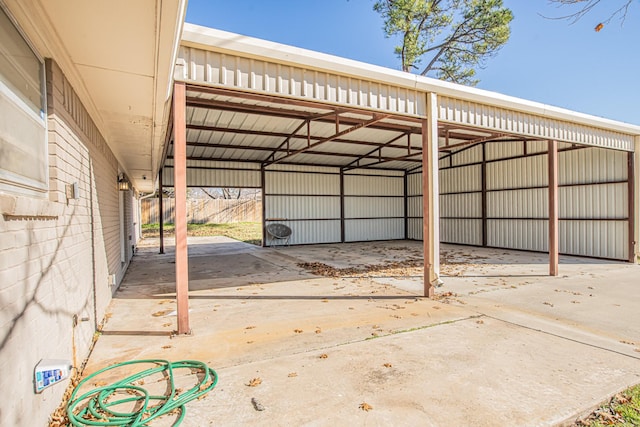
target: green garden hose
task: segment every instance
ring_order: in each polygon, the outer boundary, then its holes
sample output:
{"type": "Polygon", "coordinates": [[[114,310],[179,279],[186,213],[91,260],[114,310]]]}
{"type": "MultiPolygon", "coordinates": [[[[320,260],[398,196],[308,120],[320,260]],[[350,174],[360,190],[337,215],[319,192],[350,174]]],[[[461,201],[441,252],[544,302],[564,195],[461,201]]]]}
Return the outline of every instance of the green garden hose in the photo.
{"type": "Polygon", "coordinates": [[[126,426],[137,427],[146,426],[154,419],[170,413],[179,414],[173,425],[178,426],[184,419],[186,412],[185,404],[206,394],[216,386],[218,377],[215,371],[202,362],[189,360],[173,362],[158,359],[138,360],[119,363],[99,370],[81,381],[74,389],[67,407],[67,415],[72,426],[126,426]],[[153,364],[157,366],[143,370],[106,386],[101,386],[77,396],[83,385],[93,380],[106,371],[133,364],[153,364]],[[164,395],[150,395],[146,389],[140,386],[145,382],[144,378],[161,373],[168,382],[168,393],[164,395]],[[185,369],[192,373],[197,373],[198,383],[189,390],[183,391],[176,389],[174,381],[174,371],[178,369],[185,369]],[[131,412],[119,412],[113,408],[123,404],[131,405],[136,409],[131,412]],[[118,397],[123,394],[127,397],[118,397]]]}

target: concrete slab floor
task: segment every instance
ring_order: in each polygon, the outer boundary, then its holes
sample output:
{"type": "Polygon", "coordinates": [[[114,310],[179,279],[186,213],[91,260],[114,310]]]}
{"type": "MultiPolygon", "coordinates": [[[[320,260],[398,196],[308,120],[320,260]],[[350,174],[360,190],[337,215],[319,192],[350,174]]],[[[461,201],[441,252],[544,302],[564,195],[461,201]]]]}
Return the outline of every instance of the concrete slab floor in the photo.
{"type": "MultiPolygon", "coordinates": [[[[219,372],[219,386],[204,399],[187,404],[186,426],[229,425],[478,425],[553,425],[571,420],[624,387],[640,382],[640,296],[637,290],[639,266],[571,257],[560,257],[560,277],[547,277],[546,254],[442,245],[443,286],[437,289],[438,301],[422,298],[421,242],[403,241],[262,248],[219,237],[189,239],[191,336],[170,338],[176,322],[171,241],[167,241],[167,254],[159,256],[153,239],[142,245],[110,307],[109,318],[89,360],[85,375],[116,362],[134,359],[160,358],[171,360],[194,359],[204,361],[219,372]],[[342,277],[315,276],[297,264],[313,262],[326,264],[345,273],[342,277]],[[252,397],[265,407],[264,411],[255,411],[252,397]],[[246,385],[255,377],[263,382],[254,388],[246,385]],[[373,408],[367,412],[359,408],[364,402],[373,408]]],[[[153,425],[172,425],[169,418],[153,425]]]]}

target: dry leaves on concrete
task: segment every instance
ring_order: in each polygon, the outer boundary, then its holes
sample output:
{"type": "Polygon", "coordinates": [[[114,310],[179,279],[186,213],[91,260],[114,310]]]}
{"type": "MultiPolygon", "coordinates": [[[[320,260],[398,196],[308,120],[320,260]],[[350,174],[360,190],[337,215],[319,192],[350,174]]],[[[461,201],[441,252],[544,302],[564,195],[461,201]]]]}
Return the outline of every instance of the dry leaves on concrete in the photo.
{"type": "Polygon", "coordinates": [[[261,384],[262,383],[262,379],[258,377],[251,379],[246,385],[250,387],[255,387],[261,384]]]}
{"type": "Polygon", "coordinates": [[[373,406],[365,402],[364,402],[359,405],[360,410],[367,411],[367,412],[373,409],[373,406]]]}
{"type": "Polygon", "coordinates": [[[329,356],[325,353],[322,354],[318,357],[322,359],[327,359],[328,357],[329,356]]]}
{"type": "Polygon", "coordinates": [[[374,274],[378,276],[409,276],[418,275],[420,271],[413,271],[412,269],[423,268],[423,259],[411,258],[403,261],[387,261],[381,264],[367,265],[360,267],[336,268],[326,264],[318,262],[304,263],[296,264],[300,267],[316,275],[334,278],[348,276],[369,276],[374,274]]]}

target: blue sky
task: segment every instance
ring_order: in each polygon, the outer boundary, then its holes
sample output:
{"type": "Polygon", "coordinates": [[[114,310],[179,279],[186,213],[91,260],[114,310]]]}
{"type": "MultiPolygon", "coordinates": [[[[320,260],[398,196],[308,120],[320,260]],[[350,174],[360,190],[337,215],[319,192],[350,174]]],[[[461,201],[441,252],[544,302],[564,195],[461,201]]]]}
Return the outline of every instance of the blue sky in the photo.
{"type": "MultiPolygon", "coordinates": [[[[511,28],[511,38],[496,57],[489,60],[486,68],[478,72],[480,88],[629,123],[640,125],[640,2],[634,2],[623,26],[615,19],[599,33],[592,30],[600,20],[606,18],[611,7],[623,0],[605,0],[606,5],[595,10],[573,25],[566,21],[546,19],[542,16],[562,16],[571,9],[559,9],[544,0],[504,0],[505,5],[514,12],[511,28]]],[[[396,41],[384,37],[381,17],[372,10],[374,0],[189,0],[186,22],[197,24],[344,57],[396,69],[400,69],[400,63],[393,51],[396,41]]]]}

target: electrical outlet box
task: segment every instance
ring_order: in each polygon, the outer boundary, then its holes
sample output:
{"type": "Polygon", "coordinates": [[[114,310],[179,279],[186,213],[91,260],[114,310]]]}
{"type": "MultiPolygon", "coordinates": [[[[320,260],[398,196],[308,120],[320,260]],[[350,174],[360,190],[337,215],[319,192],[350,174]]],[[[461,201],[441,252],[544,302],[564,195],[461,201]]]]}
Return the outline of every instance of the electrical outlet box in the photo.
{"type": "Polygon", "coordinates": [[[66,185],[66,195],[67,199],[77,199],[79,190],[78,187],[78,182],[74,182],[74,183],[66,185]]]}
{"type": "Polygon", "coordinates": [[[69,377],[72,367],[71,361],[65,360],[44,359],[39,362],[34,371],[34,381],[35,393],[41,393],[46,388],[59,382],[60,382],[69,377]]]}

